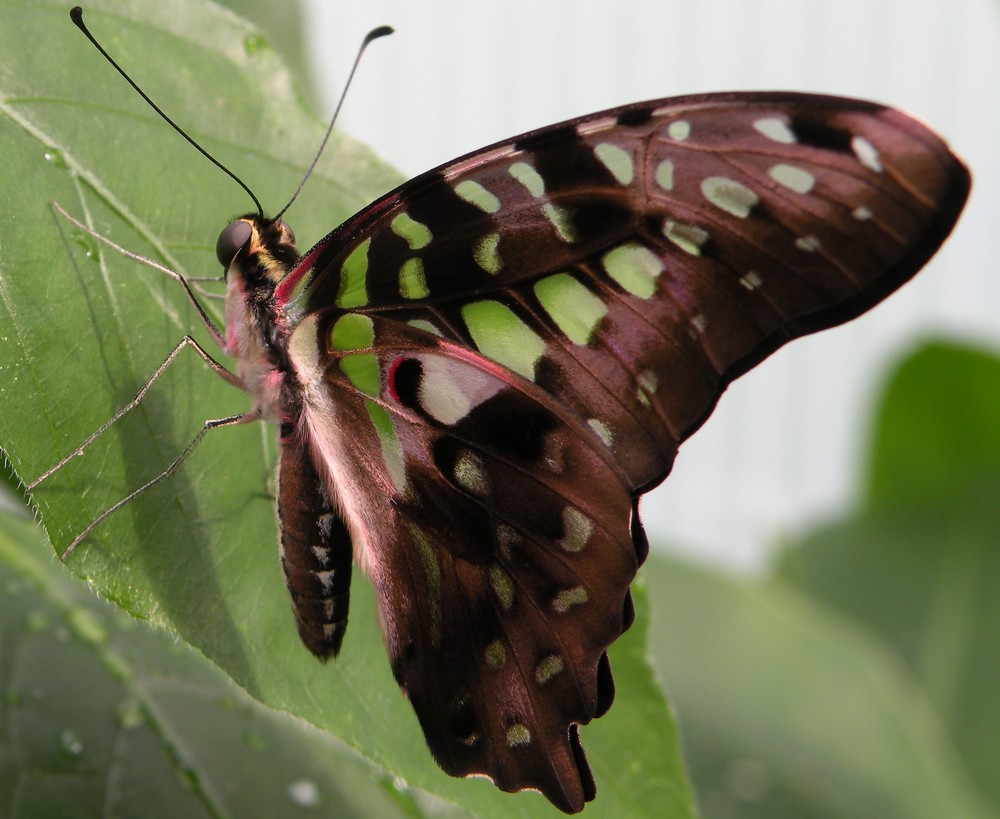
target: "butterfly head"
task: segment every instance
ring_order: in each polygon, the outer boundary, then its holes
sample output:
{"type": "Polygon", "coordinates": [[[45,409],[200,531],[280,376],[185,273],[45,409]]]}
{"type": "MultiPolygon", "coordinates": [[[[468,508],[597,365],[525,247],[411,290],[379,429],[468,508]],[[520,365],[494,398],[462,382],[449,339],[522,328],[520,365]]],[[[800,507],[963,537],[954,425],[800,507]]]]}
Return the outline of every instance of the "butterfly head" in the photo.
{"type": "Polygon", "coordinates": [[[268,220],[256,214],[247,214],[231,222],[219,235],[216,246],[217,257],[228,276],[235,264],[245,278],[269,282],[273,287],[298,260],[299,256],[295,243],[295,237],[291,228],[282,220],[268,220]]]}

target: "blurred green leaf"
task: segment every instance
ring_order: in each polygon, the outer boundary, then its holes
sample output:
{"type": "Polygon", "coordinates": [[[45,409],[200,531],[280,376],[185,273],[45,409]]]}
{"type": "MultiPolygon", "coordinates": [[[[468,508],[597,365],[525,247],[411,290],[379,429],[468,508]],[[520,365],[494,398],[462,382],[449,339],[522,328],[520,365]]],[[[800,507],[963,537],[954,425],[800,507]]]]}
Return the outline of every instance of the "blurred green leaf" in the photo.
{"type": "Polygon", "coordinates": [[[899,502],[914,504],[949,493],[957,494],[1000,479],[1000,359],[984,350],[941,343],[929,343],[907,358],[890,378],[875,416],[866,502],[871,509],[899,502]]]}
{"type": "Polygon", "coordinates": [[[685,756],[703,815],[712,819],[794,817],[801,819],[929,819],[993,817],[971,785],[941,723],[916,680],[894,652],[851,621],[780,581],[728,580],[709,571],[654,556],[644,569],[652,592],[651,651],[679,715],[685,756]]]}
{"type": "MultiPolygon", "coordinates": [[[[104,248],[59,217],[48,203],[53,199],[123,246],[191,275],[217,275],[214,240],[231,215],[251,209],[243,192],[195,153],[131,92],[70,24],[64,4],[34,0],[4,1],[5,48],[0,53],[0,149],[4,157],[0,204],[0,441],[17,475],[26,483],[67,454],[129,399],[185,332],[212,345],[174,282],[104,248]]],[[[371,587],[359,578],[352,591],[352,624],[340,660],[322,667],[299,645],[278,565],[271,481],[275,433],[259,424],[213,432],[178,473],[107,519],[67,560],[69,569],[123,609],[177,634],[222,667],[255,698],[323,728],[392,773],[484,816],[555,815],[555,810],[538,794],[504,795],[482,780],[452,780],[441,773],[427,751],[415,717],[393,681],[379,635],[371,587]]],[[[106,47],[148,92],[209,151],[240,174],[271,209],[284,204],[319,142],[323,126],[300,107],[287,73],[255,30],[210,4],[185,0],[108,0],[87,5],[87,21],[106,47]]],[[[242,412],[249,403],[186,351],[136,410],[31,494],[57,554],[102,511],[161,472],[208,419],[242,412]]],[[[620,699],[609,715],[583,731],[601,795],[587,815],[690,815],[691,801],[681,770],[672,720],[643,657],[643,625],[641,620],[611,653],[620,699]]],[[[364,149],[337,137],[288,217],[306,246],[398,180],[364,149]]]]}
{"type": "Polygon", "coordinates": [[[875,424],[868,508],[860,514],[820,530],[789,554],[788,574],[811,594],[856,619],[902,655],[944,723],[975,783],[1000,811],[1000,742],[996,741],[1000,725],[1000,550],[1000,415],[1000,360],[980,350],[936,343],[925,346],[902,363],[886,387],[875,424]]]}

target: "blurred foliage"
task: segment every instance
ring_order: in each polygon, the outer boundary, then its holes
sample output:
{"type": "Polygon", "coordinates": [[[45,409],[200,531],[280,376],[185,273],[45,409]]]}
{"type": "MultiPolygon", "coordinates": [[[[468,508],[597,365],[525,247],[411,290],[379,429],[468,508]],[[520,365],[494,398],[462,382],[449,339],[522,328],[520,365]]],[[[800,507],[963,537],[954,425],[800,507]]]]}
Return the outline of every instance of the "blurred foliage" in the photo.
{"type": "Polygon", "coordinates": [[[810,817],[834,819],[1000,816],[1000,743],[996,739],[1000,724],[1000,517],[1000,458],[997,390],[1000,385],[1000,360],[986,351],[930,342],[908,357],[890,377],[875,413],[866,484],[870,489],[857,510],[786,546],[773,576],[755,583],[688,566],[652,562],[645,574],[652,589],[651,649],[679,715],[686,760],[704,817],[810,817]]]}

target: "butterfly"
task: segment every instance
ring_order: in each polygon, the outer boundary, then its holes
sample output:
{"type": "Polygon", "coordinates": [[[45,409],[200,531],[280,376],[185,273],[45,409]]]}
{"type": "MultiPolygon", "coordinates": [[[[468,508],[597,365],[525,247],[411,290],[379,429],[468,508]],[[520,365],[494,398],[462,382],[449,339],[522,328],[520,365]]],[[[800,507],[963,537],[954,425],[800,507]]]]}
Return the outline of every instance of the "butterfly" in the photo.
{"type": "Polygon", "coordinates": [[[680,444],[704,422],[727,385],[789,340],[856,318],[912,278],[953,228],[970,189],[969,172],[933,131],[899,111],[863,101],[807,94],[752,92],[687,96],[629,105],[541,129],[476,151],[409,181],[350,218],[302,255],[286,222],[252,211],[225,227],[216,246],[226,279],[226,326],[213,334],[237,368],[225,376],[250,394],[253,409],[227,423],[261,419],[278,425],[280,444],[277,491],[281,563],[299,634],[307,649],[323,660],[337,656],[346,630],[352,565],[356,562],[375,588],[381,627],[394,676],[412,704],[434,758],[452,776],[487,775],[503,791],[537,789],[562,811],[579,812],[597,793],[578,729],[610,709],[615,691],[607,650],[634,620],[630,587],[649,549],[639,516],[639,498],[667,477],[680,444]]]}

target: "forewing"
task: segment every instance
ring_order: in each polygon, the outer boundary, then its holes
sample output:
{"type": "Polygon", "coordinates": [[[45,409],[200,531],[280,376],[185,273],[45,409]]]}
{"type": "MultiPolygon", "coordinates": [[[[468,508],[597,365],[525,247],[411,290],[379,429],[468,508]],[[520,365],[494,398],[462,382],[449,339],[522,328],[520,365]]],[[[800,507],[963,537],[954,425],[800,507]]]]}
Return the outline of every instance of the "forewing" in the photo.
{"type": "Polygon", "coordinates": [[[633,105],[549,128],[482,151],[419,177],[349,221],[307,255],[309,310],[333,305],[418,323],[501,362],[571,407],[609,442],[633,489],[644,490],[667,474],[679,443],[704,421],[725,386],[789,339],[848,320],[862,313],[909,279],[939,246],[953,225],[969,191],[968,173],[939,138],[919,122],[895,110],[864,102],[809,94],[712,94],[633,105]]]}

